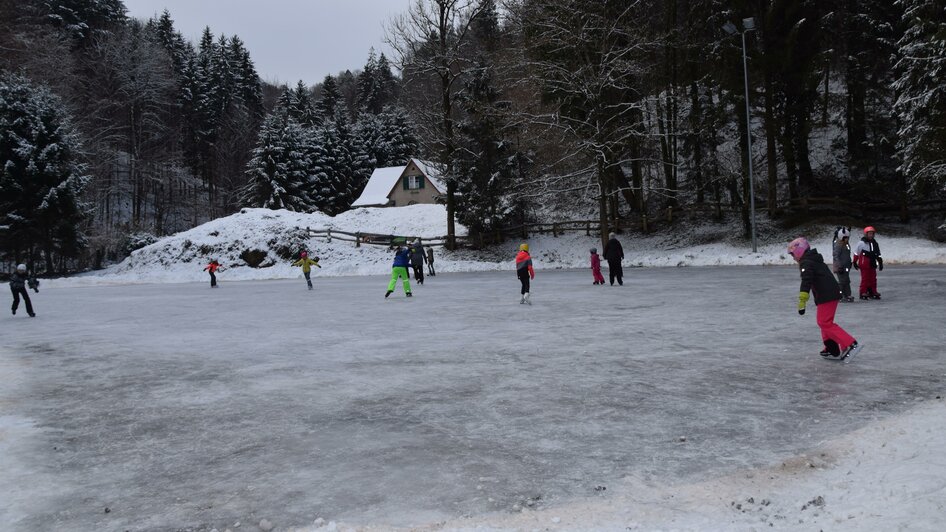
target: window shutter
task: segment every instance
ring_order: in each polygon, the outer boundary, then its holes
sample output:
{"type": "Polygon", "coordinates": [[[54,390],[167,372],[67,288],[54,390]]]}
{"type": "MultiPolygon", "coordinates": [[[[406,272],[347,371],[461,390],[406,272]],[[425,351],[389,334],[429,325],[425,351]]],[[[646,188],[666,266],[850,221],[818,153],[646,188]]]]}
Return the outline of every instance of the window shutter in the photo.
{"type": "Polygon", "coordinates": [[[409,180],[410,180],[409,176],[405,176],[403,179],[403,190],[409,190],[409,180]]]}
{"type": "Polygon", "coordinates": [[[417,178],[419,182],[419,189],[423,189],[425,188],[425,184],[426,178],[422,175],[421,175],[417,178]]]}

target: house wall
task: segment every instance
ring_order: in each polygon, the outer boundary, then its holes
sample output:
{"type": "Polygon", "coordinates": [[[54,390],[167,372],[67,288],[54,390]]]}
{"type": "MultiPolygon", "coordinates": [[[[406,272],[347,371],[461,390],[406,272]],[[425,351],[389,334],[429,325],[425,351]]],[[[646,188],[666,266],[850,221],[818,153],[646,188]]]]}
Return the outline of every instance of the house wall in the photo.
{"type": "Polygon", "coordinates": [[[389,199],[393,201],[393,206],[399,207],[414,204],[436,204],[436,198],[440,193],[429,179],[424,175],[424,189],[414,190],[404,190],[404,180],[411,176],[423,176],[422,173],[413,162],[407,166],[396,184],[389,195],[389,199]]]}

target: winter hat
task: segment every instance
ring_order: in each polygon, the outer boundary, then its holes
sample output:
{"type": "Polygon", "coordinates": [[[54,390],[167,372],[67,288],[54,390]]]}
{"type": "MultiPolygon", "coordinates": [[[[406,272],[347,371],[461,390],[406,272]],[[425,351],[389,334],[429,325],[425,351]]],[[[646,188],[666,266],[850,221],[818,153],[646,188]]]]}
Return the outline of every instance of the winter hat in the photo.
{"type": "Polygon", "coordinates": [[[305,258],[309,255],[307,253],[306,251],[302,251],[300,254],[300,257],[305,258]]]}
{"type": "Polygon", "coordinates": [[[16,271],[22,273],[26,272],[27,268],[25,264],[20,264],[16,266],[16,271]]]}
{"type": "Polygon", "coordinates": [[[876,232],[875,228],[872,226],[868,226],[864,228],[864,233],[865,235],[869,233],[876,232]]]}
{"type": "Polygon", "coordinates": [[[837,238],[839,239],[850,238],[850,228],[840,227],[837,232],[837,238]]]}
{"type": "Polygon", "coordinates": [[[595,254],[597,253],[597,249],[595,248],[591,248],[590,251],[591,254],[595,254]]]}
{"type": "Polygon", "coordinates": [[[610,232],[612,233],[609,233],[609,239],[614,239],[616,238],[616,234],[614,232],[610,232]]]}
{"type": "Polygon", "coordinates": [[[526,243],[522,243],[524,244],[520,244],[519,249],[520,251],[524,251],[528,252],[529,250],[529,245],[526,243]]]}
{"type": "Polygon", "coordinates": [[[793,256],[796,261],[800,261],[805,252],[810,249],[810,245],[806,238],[802,237],[799,237],[790,242],[788,246],[788,252],[793,256]]]}

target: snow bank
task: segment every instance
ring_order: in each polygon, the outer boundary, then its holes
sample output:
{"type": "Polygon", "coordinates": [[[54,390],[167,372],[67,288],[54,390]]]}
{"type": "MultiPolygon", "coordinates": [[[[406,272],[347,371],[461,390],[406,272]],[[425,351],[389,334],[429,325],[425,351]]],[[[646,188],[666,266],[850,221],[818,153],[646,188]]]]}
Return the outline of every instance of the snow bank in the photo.
{"type": "MultiPolygon", "coordinates": [[[[321,269],[316,270],[315,276],[383,275],[389,272],[392,253],[384,247],[370,246],[355,247],[353,242],[307,238],[304,227],[382,234],[415,235],[430,238],[446,234],[446,213],[443,205],[414,205],[395,208],[358,208],[333,217],[321,213],[305,214],[282,210],[248,209],[166,238],[134,252],[127,260],[106,270],[44,283],[48,287],[138,283],[203,282],[207,275],[201,270],[211,257],[217,258],[225,267],[219,278],[224,281],[297,278],[301,270],[290,265],[294,254],[304,248],[321,258],[321,269]],[[250,267],[244,254],[250,250],[265,253],[259,267],[250,267]]],[[[794,233],[761,226],[759,252],[752,254],[747,243],[733,236],[740,232],[737,226],[708,223],[677,226],[651,235],[628,234],[619,236],[625,251],[625,267],[660,267],[792,264],[784,249],[794,233]]],[[[597,237],[572,233],[562,236],[538,235],[528,239],[537,268],[589,268],[589,248],[602,246],[597,237]]],[[[438,272],[513,270],[518,240],[483,250],[461,250],[452,253],[437,247],[435,265],[438,272]]],[[[946,264],[946,245],[915,237],[880,235],[885,264],[946,264]]],[[[809,239],[830,261],[832,229],[826,227],[809,228],[807,234],[824,236],[809,239]]],[[[459,225],[458,234],[465,234],[465,229],[459,225]]]]}

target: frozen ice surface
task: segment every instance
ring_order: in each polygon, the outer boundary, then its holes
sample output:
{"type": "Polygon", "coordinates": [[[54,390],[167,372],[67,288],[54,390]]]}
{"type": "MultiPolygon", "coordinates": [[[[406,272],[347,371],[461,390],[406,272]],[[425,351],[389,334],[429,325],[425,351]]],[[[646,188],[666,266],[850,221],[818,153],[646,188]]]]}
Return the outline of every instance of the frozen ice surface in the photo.
{"type": "Polygon", "coordinates": [[[797,316],[798,271],[790,267],[628,269],[624,287],[595,287],[588,271],[537,271],[531,307],[520,305],[514,272],[437,275],[416,288],[410,301],[400,291],[384,300],[384,277],[315,278],[316,290],[306,291],[304,280],[225,282],[215,290],[204,284],[146,285],[51,289],[34,296],[38,318],[4,317],[0,344],[0,528],[12,530],[206,530],[267,520],[279,529],[310,524],[318,517],[356,525],[411,525],[524,508],[553,508],[604,495],[628,477],[652,484],[707,481],[750,468],[763,468],[910,408],[942,392],[946,368],[942,328],[946,311],[946,267],[889,267],[879,278],[884,300],[841,305],[837,321],[866,346],[851,365],[820,361],[821,344],[814,315],[797,316]]]}

